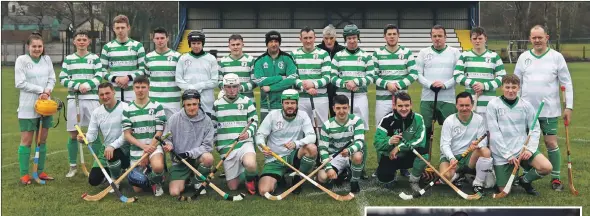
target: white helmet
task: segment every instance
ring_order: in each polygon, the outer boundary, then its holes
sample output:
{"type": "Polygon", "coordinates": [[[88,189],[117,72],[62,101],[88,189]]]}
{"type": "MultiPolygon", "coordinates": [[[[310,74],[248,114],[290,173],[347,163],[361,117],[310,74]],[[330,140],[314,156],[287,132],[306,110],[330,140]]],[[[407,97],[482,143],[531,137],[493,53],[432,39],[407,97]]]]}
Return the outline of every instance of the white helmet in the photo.
{"type": "Polygon", "coordinates": [[[239,85],[240,83],[239,76],[233,73],[230,73],[223,76],[223,84],[224,86],[227,85],[231,86],[235,85],[239,85]]]}

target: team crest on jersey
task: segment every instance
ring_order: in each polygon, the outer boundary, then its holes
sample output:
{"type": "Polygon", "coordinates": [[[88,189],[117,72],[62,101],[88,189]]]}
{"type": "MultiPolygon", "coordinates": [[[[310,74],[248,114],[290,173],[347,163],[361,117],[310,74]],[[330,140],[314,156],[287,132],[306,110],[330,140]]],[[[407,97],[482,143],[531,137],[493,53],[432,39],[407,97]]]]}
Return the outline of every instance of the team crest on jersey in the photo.
{"type": "Polygon", "coordinates": [[[128,46],[128,51],[131,51],[132,47],[130,46],[128,46]]]}
{"type": "Polygon", "coordinates": [[[460,134],[461,132],[462,131],[460,126],[455,126],[452,130],[453,137],[454,136],[456,136],[460,134]]]}
{"type": "Polygon", "coordinates": [[[152,108],[151,107],[148,111],[149,115],[154,115],[154,111],[156,111],[152,108]]]}
{"type": "Polygon", "coordinates": [[[268,69],[268,63],[265,62],[263,65],[264,70],[265,69],[268,69]]]}
{"type": "Polygon", "coordinates": [[[404,55],[400,54],[401,55],[398,55],[399,60],[404,60],[404,55]]]}
{"type": "Polygon", "coordinates": [[[315,59],[319,59],[317,58],[319,57],[317,53],[314,53],[313,57],[314,61],[315,59]]]}
{"type": "Polygon", "coordinates": [[[506,109],[502,108],[501,108],[499,109],[498,110],[498,116],[504,116],[506,112],[506,109]]]}
{"type": "Polygon", "coordinates": [[[185,68],[191,67],[190,66],[192,62],[193,61],[187,60],[185,62],[185,68]]]}
{"type": "Polygon", "coordinates": [[[237,106],[238,110],[243,110],[244,108],[244,104],[238,104],[237,106]]]}
{"type": "Polygon", "coordinates": [[[278,121],[277,120],[276,125],[277,130],[281,130],[284,126],[284,122],[282,121],[278,121]]]}
{"type": "Polygon", "coordinates": [[[283,69],[284,67],[284,62],[282,61],[278,63],[278,65],[279,69],[283,69]]]}
{"type": "Polygon", "coordinates": [[[167,59],[167,61],[171,62],[173,60],[173,56],[168,56],[167,59]]]}
{"type": "Polygon", "coordinates": [[[357,59],[357,62],[361,62],[362,61],[362,57],[359,56],[357,59]]]}
{"type": "Polygon", "coordinates": [[[87,59],[87,64],[92,64],[93,62],[93,60],[91,59],[87,59]]]}
{"type": "Polygon", "coordinates": [[[485,60],[486,63],[491,63],[491,58],[490,57],[486,57],[485,60]]]}
{"type": "Polygon", "coordinates": [[[354,132],[354,126],[353,125],[349,125],[348,130],[348,132],[354,132]]]}
{"type": "Polygon", "coordinates": [[[33,64],[31,63],[27,63],[25,67],[26,69],[31,70],[33,68],[33,64]]]}
{"type": "Polygon", "coordinates": [[[434,54],[430,53],[426,55],[425,58],[425,62],[428,62],[432,60],[433,59],[433,55],[434,54]]]}
{"type": "Polygon", "coordinates": [[[524,63],[525,67],[527,67],[531,65],[532,61],[530,58],[527,58],[524,63]]]}
{"type": "Polygon", "coordinates": [[[242,68],[243,67],[247,67],[247,62],[243,61],[241,63],[242,68]]]}
{"type": "Polygon", "coordinates": [[[412,133],[416,132],[416,131],[414,127],[410,127],[408,130],[408,133],[412,133]]]}

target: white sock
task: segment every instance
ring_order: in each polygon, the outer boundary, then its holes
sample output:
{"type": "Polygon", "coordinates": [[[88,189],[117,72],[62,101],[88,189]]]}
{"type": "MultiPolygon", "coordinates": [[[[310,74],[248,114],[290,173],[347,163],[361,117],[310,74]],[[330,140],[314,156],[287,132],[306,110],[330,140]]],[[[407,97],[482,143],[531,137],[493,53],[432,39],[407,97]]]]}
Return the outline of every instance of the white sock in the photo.
{"type": "Polygon", "coordinates": [[[483,184],[486,180],[487,176],[492,168],[492,158],[488,158],[480,157],[476,163],[476,174],[475,179],[473,182],[473,186],[483,186],[483,184]]]}

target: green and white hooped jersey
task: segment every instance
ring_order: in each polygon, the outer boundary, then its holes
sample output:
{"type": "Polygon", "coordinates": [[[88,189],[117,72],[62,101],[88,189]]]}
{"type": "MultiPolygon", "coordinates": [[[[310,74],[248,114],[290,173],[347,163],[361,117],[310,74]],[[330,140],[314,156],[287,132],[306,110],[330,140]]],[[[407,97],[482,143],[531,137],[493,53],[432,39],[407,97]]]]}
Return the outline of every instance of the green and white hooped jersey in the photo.
{"type": "Polygon", "coordinates": [[[84,56],[80,56],[75,53],[67,56],[62,63],[62,69],[59,75],[60,81],[61,84],[68,89],[68,94],[67,98],[71,99],[75,97],[75,93],[81,84],[87,83],[92,89],[84,94],[80,93],[78,97],[80,99],[98,100],[98,88],[103,76],[102,66],[100,58],[95,54],[89,53],[84,56]]]}
{"type": "MultiPolygon", "coordinates": [[[[302,89],[302,85],[304,80],[311,80],[318,92],[318,95],[314,97],[327,97],[327,85],[330,81],[331,65],[331,59],[329,53],[315,46],[313,51],[308,53],[304,51],[302,47],[301,47],[289,53],[294,59],[297,66],[298,78],[295,82],[296,86],[300,89],[302,89]]],[[[307,92],[303,91],[300,95],[304,98],[309,98],[310,96],[307,92]]]]}
{"type": "Polygon", "coordinates": [[[225,74],[232,73],[238,75],[241,85],[241,89],[240,93],[252,99],[254,98],[253,90],[256,86],[254,79],[254,74],[253,70],[255,58],[247,54],[243,54],[239,59],[234,59],[229,55],[222,58],[219,62],[219,66],[218,87],[223,90],[223,77],[225,74]]]}
{"type": "MultiPolygon", "coordinates": [[[[150,99],[150,101],[143,107],[138,107],[135,103],[135,101],[129,103],[128,107],[123,112],[122,125],[123,131],[131,129],[133,137],[143,144],[150,145],[153,138],[157,131],[163,131],[167,119],[162,104],[150,99]]],[[[130,151],[131,160],[137,160],[142,156],[143,152],[141,148],[131,144],[130,151]]]]}
{"type": "Polygon", "coordinates": [[[365,51],[359,48],[359,50],[355,53],[350,53],[347,49],[337,52],[332,61],[331,79],[331,83],[338,87],[337,94],[350,93],[350,91],[346,89],[346,81],[353,80],[360,89],[354,93],[359,94],[366,94],[368,86],[375,81],[375,75],[373,59],[371,55],[365,51]]]}
{"type": "Polygon", "coordinates": [[[415,59],[410,49],[400,46],[396,51],[390,52],[385,46],[375,50],[372,55],[375,66],[375,76],[376,80],[375,83],[377,87],[376,92],[376,100],[387,101],[392,101],[392,93],[387,90],[387,84],[391,82],[396,83],[403,90],[408,89],[411,84],[418,79],[418,73],[415,67],[416,64],[415,59]]]}
{"type": "Polygon", "coordinates": [[[254,119],[254,120],[246,132],[249,134],[249,138],[238,143],[234,148],[234,150],[238,149],[245,144],[252,144],[253,140],[258,124],[258,118],[255,107],[250,98],[241,95],[232,102],[228,101],[225,97],[219,99],[214,102],[214,114],[212,115],[212,119],[217,126],[215,144],[217,150],[222,157],[226,154],[233,143],[234,139],[238,138],[241,132],[247,124],[250,119],[254,119]]]}
{"type": "Polygon", "coordinates": [[[319,151],[321,159],[324,160],[352,141],[355,142],[347,148],[351,154],[361,150],[365,145],[365,138],[364,134],[365,130],[363,120],[359,117],[349,113],[347,122],[342,125],[336,121],[335,117],[330,118],[329,120],[323,123],[320,133],[319,146],[319,151]]]}
{"type": "Polygon", "coordinates": [[[155,51],[153,51],[147,54],[145,60],[146,67],[145,68],[145,73],[149,75],[150,85],[150,91],[149,95],[151,99],[160,103],[164,108],[180,109],[181,90],[177,85],[175,81],[176,66],[181,55],[180,53],[170,49],[166,52],[160,54],[155,51]]]}
{"type": "Polygon", "coordinates": [[[483,54],[479,55],[475,54],[473,50],[469,50],[462,53],[455,67],[454,75],[456,82],[466,87],[465,90],[473,95],[475,94],[471,87],[477,82],[483,83],[484,87],[483,94],[478,97],[477,108],[477,113],[485,113],[486,107],[489,101],[496,97],[496,89],[502,85],[502,77],[506,75],[503,63],[500,57],[497,53],[487,50],[483,54]]]}
{"type": "MultiPolygon", "coordinates": [[[[100,56],[102,65],[104,70],[104,78],[110,82],[113,76],[124,76],[131,75],[133,79],[137,76],[144,74],[145,66],[145,57],[146,55],[145,50],[141,42],[136,41],[132,39],[128,39],[126,43],[121,43],[116,40],[113,40],[104,45],[100,56]]],[[[125,89],[125,94],[134,94],[132,87],[133,82],[129,81],[127,89],[125,89]]],[[[114,82],[116,92],[120,91],[119,86],[114,82]]]]}

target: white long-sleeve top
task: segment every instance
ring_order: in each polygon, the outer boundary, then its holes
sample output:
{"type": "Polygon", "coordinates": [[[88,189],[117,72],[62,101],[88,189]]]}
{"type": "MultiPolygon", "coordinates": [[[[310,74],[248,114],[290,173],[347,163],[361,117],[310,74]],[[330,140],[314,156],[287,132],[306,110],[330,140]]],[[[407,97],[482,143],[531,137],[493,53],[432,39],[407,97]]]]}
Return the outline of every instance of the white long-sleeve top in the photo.
{"type": "MultiPolygon", "coordinates": [[[[527,130],[531,125],[537,112],[529,102],[519,97],[513,106],[509,106],[500,97],[496,97],[489,102],[486,111],[486,121],[490,135],[490,148],[495,165],[502,165],[508,163],[508,159],[512,157],[517,157],[523,147],[527,137],[527,130]]],[[[540,136],[540,127],[537,119],[534,127],[530,132],[531,136],[526,149],[532,153],[537,152],[540,136]]]]}
{"type": "MultiPolygon", "coordinates": [[[[455,156],[462,153],[467,150],[471,143],[486,133],[486,126],[483,117],[476,113],[472,113],[470,119],[466,122],[462,122],[459,118],[458,113],[451,115],[445,119],[442,128],[440,141],[441,157],[445,157],[448,159],[456,159],[455,156]]],[[[483,139],[478,145],[478,147],[482,147],[487,146],[487,139],[483,139]]]]}
{"type": "Polygon", "coordinates": [[[521,54],[516,64],[514,74],[520,78],[521,82],[521,97],[531,103],[534,108],[538,108],[542,100],[545,100],[545,105],[539,117],[558,117],[561,115],[560,96],[560,86],[565,86],[566,94],[566,108],[573,109],[573,89],[572,80],[565,60],[562,54],[550,48],[541,56],[537,56],[532,53],[532,50],[521,54]]]}
{"type": "Polygon", "coordinates": [[[422,86],[421,101],[434,101],[435,93],[429,88],[436,80],[443,82],[444,88],[439,91],[438,96],[438,101],[442,101],[454,104],[455,102],[455,85],[456,83],[453,76],[455,66],[461,55],[461,52],[456,48],[448,46],[441,50],[436,50],[432,47],[424,48],[418,53],[416,60],[416,68],[418,72],[418,81],[422,86]]]}
{"type": "Polygon", "coordinates": [[[128,104],[117,100],[117,104],[111,109],[106,108],[104,104],[98,107],[92,112],[90,121],[86,135],[88,142],[94,142],[97,138],[98,140],[99,132],[102,133],[104,139],[103,143],[105,147],[111,146],[116,149],[121,147],[125,142],[121,123],[123,115],[123,111],[127,108],[128,104]]]}
{"type": "Polygon", "coordinates": [[[38,118],[41,116],[35,112],[34,106],[40,94],[47,90],[52,91],[55,85],[56,77],[53,67],[52,61],[49,56],[45,55],[41,56],[38,60],[34,60],[28,55],[22,55],[17,58],[15,64],[15,87],[19,89],[19,106],[17,110],[19,120],[20,119],[31,119],[38,118]]]}
{"type": "MultiPolygon", "coordinates": [[[[262,144],[268,146],[273,152],[282,157],[288,155],[293,151],[298,149],[307,144],[315,143],[316,137],[314,129],[311,123],[311,120],[305,112],[298,112],[295,118],[291,120],[286,120],[283,116],[282,110],[271,110],[258,129],[255,139],[257,145],[262,144]],[[283,145],[293,141],[297,147],[293,150],[288,149],[283,145]],[[264,140],[268,140],[266,145],[264,140]]],[[[271,156],[269,157],[265,157],[265,163],[269,163],[277,159],[271,156]]]]}
{"type": "Polygon", "coordinates": [[[214,88],[217,87],[219,66],[214,56],[208,53],[206,53],[200,56],[196,56],[190,52],[181,56],[176,67],[176,83],[183,91],[187,89],[196,89],[201,95],[201,106],[206,113],[213,113],[213,104],[215,100],[214,93],[214,88]]]}

